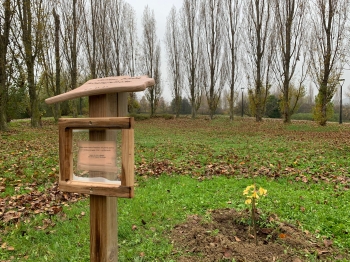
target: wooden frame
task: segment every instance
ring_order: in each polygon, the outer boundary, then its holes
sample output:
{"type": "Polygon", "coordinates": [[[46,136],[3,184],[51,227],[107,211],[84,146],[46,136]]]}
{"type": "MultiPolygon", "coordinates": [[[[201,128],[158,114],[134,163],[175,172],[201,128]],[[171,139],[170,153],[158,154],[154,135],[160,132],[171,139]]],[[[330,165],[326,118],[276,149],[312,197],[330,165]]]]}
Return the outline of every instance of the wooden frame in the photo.
{"type": "Polygon", "coordinates": [[[130,198],[134,197],[134,119],[129,117],[104,117],[102,118],[63,118],[59,119],[59,145],[60,173],[59,182],[60,190],[68,192],[82,193],[94,195],[108,196],[130,198]],[[77,181],[73,180],[73,155],[72,151],[73,137],[73,129],[88,129],[90,132],[113,129],[122,129],[121,156],[122,157],[121,164],[121,179],[120,183],[97,182],[91,182],[77,181]]]}

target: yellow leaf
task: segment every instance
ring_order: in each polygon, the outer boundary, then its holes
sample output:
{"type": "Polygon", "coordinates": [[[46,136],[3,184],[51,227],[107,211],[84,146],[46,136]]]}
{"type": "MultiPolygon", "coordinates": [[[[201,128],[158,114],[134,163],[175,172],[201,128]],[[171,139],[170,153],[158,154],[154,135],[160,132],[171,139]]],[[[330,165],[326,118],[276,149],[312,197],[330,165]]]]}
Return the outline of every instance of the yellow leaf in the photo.
{"type": "Polygon", "coordinates": [[[251,186],[247,186],[245,190],[243,191],[243,195],[247,195],[249,193],[250,189],[255,189],[255,186],[253,185],[249,185],[251,186]]]}
{"type": "Polygon", "coordinates": [[[247,199],[245,202],[245,204],[249,205],[250,203],[251,205],[251,199],[247,199]]]}
{"type": "Polygon", "coordinates": [[[259,189],[259,193],[262,197],[263,196],[267,194],[267,190],[261,187],[259,189]]]}

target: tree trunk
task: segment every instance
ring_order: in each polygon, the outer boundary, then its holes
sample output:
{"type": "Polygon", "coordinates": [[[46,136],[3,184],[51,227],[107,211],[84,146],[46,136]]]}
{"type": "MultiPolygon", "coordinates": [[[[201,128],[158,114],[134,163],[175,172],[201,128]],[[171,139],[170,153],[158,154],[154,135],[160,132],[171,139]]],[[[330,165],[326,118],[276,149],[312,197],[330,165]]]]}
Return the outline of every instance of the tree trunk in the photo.
{"type": "MultiPolygon", "coordinates": [[[[73,22],[73,37],[71,51],[71,59],[72,63],[71,74],[71,90],[74,90],[77,86],[77,36],[78,24],[76,11],[76,7],[77,1],[73,0],[73,8],[72,12],[73,22]]],[[[73,117],[77,117],[78,113],[77,106],[77,99],[72,100],[73,113],[73,117]]],[[[80,110],[81,112],[81,107],[80,110]]]]}
{"type": "Polygon", "coordinates": [[[4,36],[1,36],[0,51],[0,102],[0,131],[4,131],[7,130],[7,119],[6,115],[7,95],[6,74],[6,53],[4,43],[4,36]]]}
{"type": "Polygon", "coordinates": [[[319,121],[319,124],[322,126],[326,126],[327,120],[327,103],[328,105],[327,96],[327,88],[328,76],[326,81],[325,79],[324,82],[322,84],[322,88],[320,89],[321,99],[321,117],[319,121]]]}
{"type": "MultiPolygon", "coordinates": [[[[261,122],[262,120],[262,108],[261,101],[262,97],[261,92],[261,82],[262,81],[258,81],[256,85],[256,91],[255,96],[256,102],[255,107],[256,105],[256,113],[255,111],[256,122],[261,122]]],[[[258,70],[258,78],[259,80],[261,79],[260,72],[260,61],[259,59],[258,70]]]]}
{"type": "Polygon", "coordinates": [[[176,113],[176,118],[179,118],[180,114],[181,106],[181,102],[182,98],[181,100],[181,95],[177,94],[175,97],[175,103],[176,111],[175,109],[176,113]]]}
{"type": "Polygon", "coordinates": [[[31,62],[27,61],[27,67],[28,81],[28,85],[30,101],[30,106],[31,122],[31,126],[35,128],[41,127],[41,114],[39,108],[39,102],[37,94],[35,82],[34,77],[34,63],[30,61],[31,62]]]}
{"type": "MultiPolygon", "coordinates": [[[[191,108],[192,106],[191,111],[192,111],[191,118],[194,119],[196,118],[196,112],[197,114],[196,105],[195,95],[194,92],[195,92],[194,89],[196,88],[192,87],[191,88],[191,108]]],[[[195,85],[193,84],[191,83],[191,85],[195,85]]]]}
{"type": "Polygon", "coordinates": [[[4,17],[3,23],[1,23],[2,30],[3,34],[0,37],[0,131],[5,131],[7,128],[7,119],[6,112],[7,98],[8,90],[7,92],[6,73],[6,68],[7,60],[6,58],[9,41],[9,36],[12,13],[10,4],[10,0],[3,1],[4,17]]]}
{"type": "MultiPolygon", "coordinates": [[[[23,59],[25,62],[27,69],[27,76],[29,96],[30,100],[30,104],[31,126],[37,128],[41,126],[41,114],[39,108],[39,104],[35,81],[35,62],[37,54],[39,51],[39,43],[41,43],[43,35],[41,35],[44,28],[43,24],[43,20],[38,22],[43,28],[39,29],[39,25],[34,28],[33,26],[32,9],[31,7],[32,5],[30,0],[18,1],[17,2],[19,17],[19,22],[21,26],[21,36],[23,44],[24,50],[24,55],[23,59]],[[35,31],[34,35],[32,34],[33,30],[35,31]]],[[[43,19],[38,17],[37,19],[43,19]]]]}
{"type": "MultiPolygon", "coordinates": [[[[1,55],[0,68],[0,131],[6,131],[7,129],[7,118],[6,114],[7,96],[7,91],[6,80],[5,75],[6,73],[4,69],[3,55],[1,55]]],[[[0,49],[1,54],[3,54],[2,47],[0,49]]]]}
{"type": "Polygon", "coordinates": [[[234,85],[235,87],[234,82],[234,76],[232,76],[232,82],[230,88],[230,93],[229,104],[229,108],[230,120],[233,121],[234,119],[234,85]]]}
{"type": "MultiPolygon", "coordinates": [[[[59,34],[60,30],[60,20],[59,16],[54,9],[53,12],[55,23],[55,52],[56,72],[56,81],[55,85],[54,94],[56,96],[60,94],[60,48],[59,50],[60,36],[59,34]]],[[[60,103],[56,103],[53,109],[55,122],[58,122],[58,120],[61,116],[60,107],[60,103]]]]}
{"type": "MultiPolygon", "coordinates": [[[[289,123],[291,122],[290,108],[289,99],[289,83],[286,83],[285,81],[284,85],[283,94],[284,106],[283,111],[284,109],[284,123],[288,124],[289,123]]],[[[288,77],[289,79],[289,75],[285,77],[287,78],[288,77]]]]}

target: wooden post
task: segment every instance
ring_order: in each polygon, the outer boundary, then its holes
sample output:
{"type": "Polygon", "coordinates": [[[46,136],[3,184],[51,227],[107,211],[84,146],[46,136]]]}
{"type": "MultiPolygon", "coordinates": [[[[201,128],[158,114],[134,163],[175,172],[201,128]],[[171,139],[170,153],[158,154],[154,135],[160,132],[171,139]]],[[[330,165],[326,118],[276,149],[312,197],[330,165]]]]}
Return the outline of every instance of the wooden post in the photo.
{"type": "MultiPolygon", "coordinates": [[[[133,173],[134,173],[133,120],[129,120],[129,126],[121,131],[122,141],[120,145],[122,151],[121,168],[121,183],[120,190],[116,191],[116,187],[109,185],[105,187],[99,185],[94,188],[101,195],[95,195],[90,183],[72,181],[73,172],[72,153],[72,129],[65,125],[66,121],[61,121],[60,126],[60,169],[64,171],[62,177],[60,177],[60,187],[70,193],[72,189],[82,193],[90,193],[90,262],[114,262],[118,261],[117,228],[117,197],[108,197],[108,195],[116,195],[120,197],[133,197],[134,182],[133,173]],[[114,189],[108,193],[103,191],[104,188],[114,189]],[[72,182],[76,183],[72,188],[72,182]]],[[[154,79],[143,76],[138,77],[120,76],[109,77],[89,80],[81,86],[66,93],[54,96],[45,100],[46,104],[51,104],[78,98],[85,96],[89,96],[89,114],[91,118],[127,117],[128,93],[131,92],[143,91],[148,87],[155,85],[154,79]]],[[[89,137],[91,141],[116,141],[116,132],[109,130],[94,128],[90,130],[89,137]]],[[[107,172],[91,171],[89,176],[103,176],[108,179],[112,175],[107,172]]],[[[85,121],[77,121],[78,124],[85,121]]]]}
{"type": "MultiPolygon", "coordinates": [[[[118,243],[117,239],[118,235],[117,218],[117,197],[111,197],[92,195],[90,197],[90,262],[114,262],[118,261],[118,243]]],[[[127,109],[128,93],[121,93],[98,95],[89,97],[89,113],[90,117],[121,117],[127,115],[127,109]]],[[[113,139],[113,134],[105,131],[90,131],[90,141],[102,141],[107,139],[113,139]]]]}

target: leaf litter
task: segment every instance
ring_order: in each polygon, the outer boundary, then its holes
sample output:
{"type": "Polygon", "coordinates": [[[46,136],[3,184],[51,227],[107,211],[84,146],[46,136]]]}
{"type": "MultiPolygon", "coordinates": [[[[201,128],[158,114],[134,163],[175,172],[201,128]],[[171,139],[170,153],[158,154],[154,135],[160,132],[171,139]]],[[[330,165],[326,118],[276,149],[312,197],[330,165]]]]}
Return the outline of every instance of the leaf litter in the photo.
{"type": "Polygon", "coordinates": [[[59,190],[57,182],[56,182],[44,191],[32,190],[30,193],[5,197],[0,199],[0,222],[5,224],[10,223],[14,224],[31,216],[39,214],[46,214],[50,216],[54,216],[61,212],[62,212],[63,206],[67,206],[80,200],[87,196],[75,193],[69,193],[63,192],[59,190]]]}
{"type": "MultiPolygon", "coordinates": [[[[256,123],[252,121],[242,122],[239,128],[234,125],[230,128],[211,123],[184,119],[164,122],[158,119],[152,120],[152,125],[175,132],[173,136],[179,135],[181,141],[182,129],[186,126],[186,135],[192,138],[189,143],[179,145],[175,141],[157,142],[157,148],[146,148],[136,141],[136,151],[140,160],[136,162],[136,175],[145,178],[164,174],[173,175],[189,175],[199,180],[210,179],[214,176],[227,176],[239,178],[264,176],[274,179],[288,177],[299,183],[335,183],[338,190],[349,190],[349,167],[326,162],[322,155],[329,147],[339,153],[333,157],[338,158],[350,149],[350,139],[346,130],[342,132],[304,131],[289,131],[273,122],[256,123]],[[238,132],[243,132],[245,136],[259,136],[272,140],[282,138],[301,143],[298,148],[294,146],[293,151],[303,151],[303,142],[312,140],[315,146],[314,153],[305,152],[305,156],[296,156],[292,161],[285,157],[288,152],[275,150],[280,144],[275,143],[276,148],[271,150],[271,155],[264,158],[275,157],[279,161],[270,163],[263,159],[254,157],[254,152],[260,150],[252,145],[244,145],[243,138],[241,147],[221,150],[217,153],[209,145],[204,145],[190,134],[197,135],[201,139],[205,136],[208,141],[215,140],[220,132],[228,132],[233,136],[238,132]],[[170,157],[167,153],[172,145],[178,146],[178,152],[170,157]],[[241,150],[242,146],[252,150],[241,150]]],[[[178,261],[230,261],[234,258],[238,261],[303,261],[299,255],[312,255],[322,260],[349,258],[336,253],[329,238],[318,243],[307,231],[302,231],[291,225],[283,224],[279,220],[275,229],[259,228],[259,248],[249,246],[254,244],[248,226],[239,222],[244,218],[244,213],[229,209],[211,211],[212,222],[204,221],[196,215],[189,216],[186,222],[175,227],[172,233],[172,239],[175,248],[174,255],[178,261]],[[257,250],[258,256],[250,258],[251,250],[257,250]],[[284,251],[273,255],[272,250],[284,251]],[[290,243],[295,239],[304,243],[290,243]],[[240,253],[248,249],[250,254],[240,253]],[[264,251],[258,252],[262,247],[264,251]]],[[[20,142],[9,139],[20,134],[22,130],[13,130],[6,134],[7,141],[0,139],[0,170],[5,176],[0,177],[0,194],[6,192],[6,188],[13,186],[15,190],[14,194],[0,198],[0,224],[15,223],[34,215],[44,213],[50,216],[61,214],[63,206],[78,201],[87,196],[60,192],[56,181],[57,171],[57,141],[56,126],[46,122],[47,129],[43,129],[48,139],[42,140],[42,135],[20,142]],[[33,169],[32,181],[27,177],[26,165],[31,165],[33,169]],[[38,169],[36,158],[41,159],[51,159],[38,169]],[[38,190],[43,183],[47,184],[44,190],[38,190]]],[[[38,230],[54,226],[50,219],[46,219],[38,230]]],[[[12,247],[3,242],[1,248],[11,251],[12,247]]]]}
{"type": "Polygon", "coordinates": [[[30,130],[29,123],[25,122],[17,123],[17,127],[11,127],[8,132],[1,133],[0,146],[0,219],[0,227],[10,223],[15,224],[32,216],[40,214],[46,214],[50,217],[58,214],[62,212],[63,206],[67,206],[78,201],[87,196],[73,193],[65,193],[59,190],[57,179],[58,177],[58,160],[57,127],[52,121],[44,120],[44,128],[37,130],[30,130]]]}

